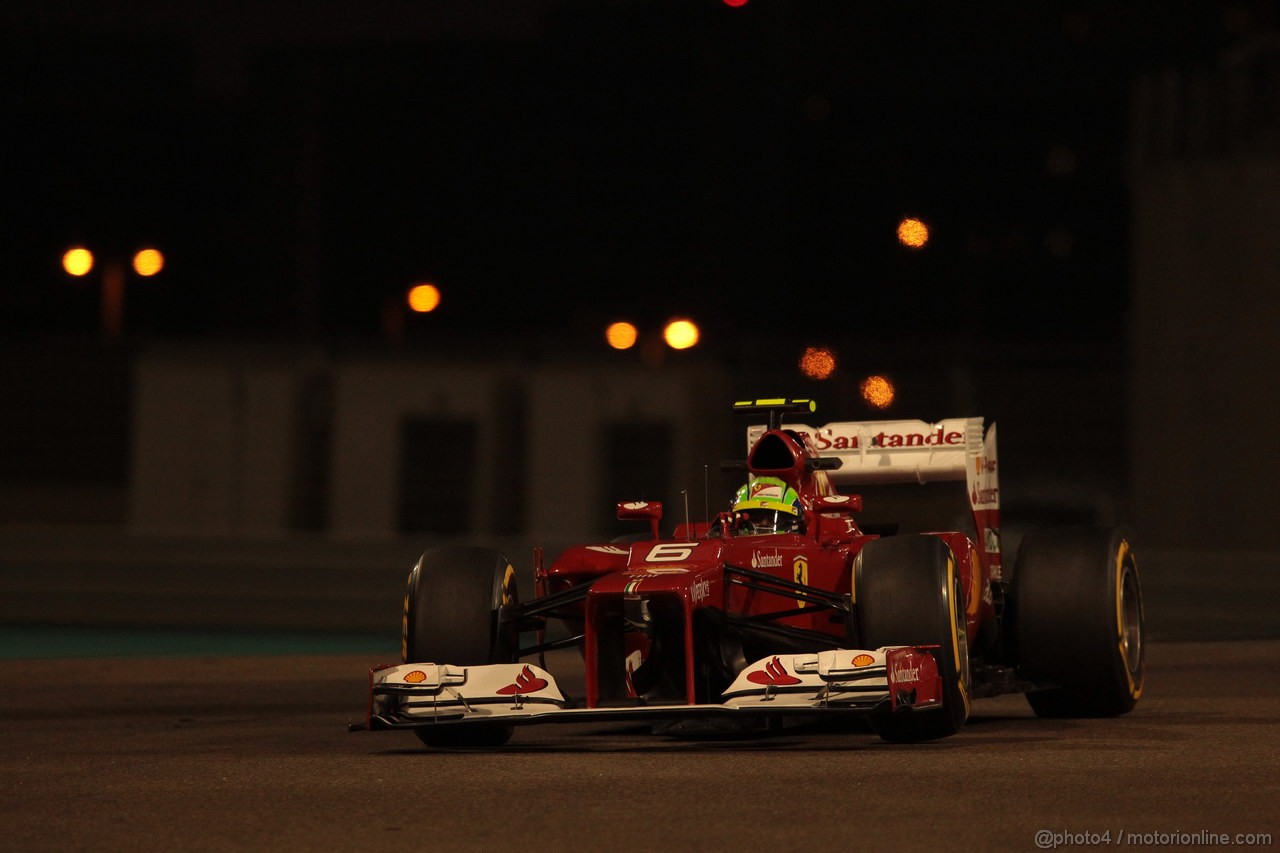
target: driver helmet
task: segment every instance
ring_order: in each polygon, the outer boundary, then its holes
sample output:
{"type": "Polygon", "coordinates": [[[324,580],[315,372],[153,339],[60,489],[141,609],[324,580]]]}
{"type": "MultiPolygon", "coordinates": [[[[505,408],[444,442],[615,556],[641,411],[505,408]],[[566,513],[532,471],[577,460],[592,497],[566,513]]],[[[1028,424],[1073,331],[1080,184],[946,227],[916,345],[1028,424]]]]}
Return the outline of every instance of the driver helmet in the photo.
{"type": "Polygon", "coordinates": [[[738,490],[731,510],[740,520],[739,534],[801,532],[803,528],[803,509],[798,493],[778,477],[760,476],[752,479],[738,490]]]}

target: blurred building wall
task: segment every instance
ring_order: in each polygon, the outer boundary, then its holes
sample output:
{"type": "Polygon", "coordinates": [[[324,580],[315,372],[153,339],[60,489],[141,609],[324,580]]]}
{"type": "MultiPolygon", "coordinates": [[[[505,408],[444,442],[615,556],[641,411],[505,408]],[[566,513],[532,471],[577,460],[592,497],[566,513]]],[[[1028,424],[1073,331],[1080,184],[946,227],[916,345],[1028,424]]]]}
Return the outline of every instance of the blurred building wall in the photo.
{"type": "MultiPolygon", "coordinates": [[[[420,365],[359,362],[335,366],[335,390],[333,402],[333,441],[329,458],[331,486],[328,504],[328,528],[339,536],[389,537],[397,533],[397,507],[402,445],[401,427],[405,417],[420,414],[474,424],[475,442],[463,463],[473,479],[472,488],[464,489],[444,475],[437,477],[436,489],[456,495],[470,495],[469,516],[475,521],[474,532],[490,533],[488,522],[497,446],[503,436],[495,417],[499,391],[508,368],[432,367],[420,365]]],[[[429,455],[450,457],[464,451],[462,447],[439,447],[429,455]]]]}
{"type": "Polygon", "coordinates": [[[702,432],[702,426],[725,417],[714,389],[726,387],[715,370],[678,371],[674,375],[641,369],[557,369],[538,373],[530,381],[530,455],[526,482],[526,532],[535,535],[571,536],[594,527],[602,507],[612,507],[619,501],[633,499],[663,499],[667,519],[679,519],[685,508],[673,499],[704,481],[697,472],[699,464],[718,459],[723,451],[702,432]],[[659,459],[642,446],[633,451],[650,465],[667,467],[672,489],[668,495],[609,494],[601,477],[605,425],[647,423],[670,424],[673,437],[672,458],[659,459]]]}
{"type": "Polygon", "coordinates": [[[11,525],[122,525],[128,514],[129,445],[132,428],[132,362],[126,353],[103,348],[96,342],[57,340],[47,346],[0,337],[0,523],[11,525]]]}
{"type": "Polygon", "coordinates": [[[302,402],[317,368],[304,354],[225,349],[144,353],[135,363],[134,420],[129,520],[134,531],[158,534],[271,534],[290,528],[295,514],[298,450],[303,444],[302,402]]]}
{"type": "Polygon", "coordinates": [[[314,528],[342,538],[391,539],[407,533],[493,536],[534,534],[571,537],[600,532],[602,504],[630,497],[668,500],[702,480],[698,467],[724,452],[704,425],[723,418],[723,404],[713,391],[726,385],[715,369],[663,370],[569,366],[532,368],[510,363],[471,365],[358,358],[322,363],[305,354],[201,350],[139,355],[135,380],[130,527],[136,532],[182,535],[277,535],[314,528]],[[602,461],[606,434],[613,425],[637,423],[661,424],[674,441],[670,453],[648,454],[648,464],[665,469],[662,480],[673,485],[671,495],[605,494],[619,484],[602,461]],[[407,510],[438,507],[452,526],[432,527],[432,518],[406,518],[406,488],[423,488],[427,495],[407,510]],[[422,435],[445,437],[433,446],[421,447],[422,435]],[[315,388],[327,389],[323,405],[316,405],[315,388]],[[319,505],[322,521],[309,524],[319,505]]]}
{"type": "Polygon", "coordinates": [[[1131,161],[1133,263],[1131,441],[1135,517],[1145,536],[1174,546],[1205,545],[1234,548],[1274,548],[1275,509],[1270,496],[1280,478],[1280,460],[1269,430],[1280,418],[1280,345],[1280,234],[1280,100],[1280,49],[1273,45],[1260,52],[1226,56],[1221,68],[1195,76],[1172,73],[1144,80],[1135,90],[1131,161]]]}

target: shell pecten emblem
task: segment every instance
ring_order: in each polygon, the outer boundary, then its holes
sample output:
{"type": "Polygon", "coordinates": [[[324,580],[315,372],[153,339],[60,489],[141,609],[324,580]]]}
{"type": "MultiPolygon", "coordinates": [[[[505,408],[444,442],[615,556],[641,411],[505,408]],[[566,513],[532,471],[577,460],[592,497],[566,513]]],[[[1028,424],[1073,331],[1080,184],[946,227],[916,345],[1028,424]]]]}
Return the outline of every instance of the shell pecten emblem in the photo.
{"type": "Polygon", "coordinates": [[[408,683],[415,684],[423,682],[426,678],[425,673],[420,670],[414,670],[404,675],[404,681],[408,683]]]}
{"type": "Polygon", "coordinates": [[[852,664],[857,667],[863,667],[871,665],[875,662],[875,658],[871,655],[863,653],[855,656],[852,660],[852,664]]]}

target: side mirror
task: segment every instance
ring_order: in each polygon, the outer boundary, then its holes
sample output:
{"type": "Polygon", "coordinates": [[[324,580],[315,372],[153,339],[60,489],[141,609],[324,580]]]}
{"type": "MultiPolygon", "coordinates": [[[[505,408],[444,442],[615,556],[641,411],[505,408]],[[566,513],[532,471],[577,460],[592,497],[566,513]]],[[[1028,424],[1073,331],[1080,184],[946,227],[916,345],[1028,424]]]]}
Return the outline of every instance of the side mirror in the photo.
{"type": "Polygon", "coordinates": [[[649,520],[653,539],[659,539],[659,524],[663,514],[663,506],[661,502],[651,501],[636,501],[634,502],[621,502],[617,504],[617,518],[621,520],[649,520]]]}
{"type": "Polygon", "coordinates": [[[857,494],[846,495],[842,494],[831,494],[817,498],[813,510],[818,513],[840,513],[861,512],[863,507],[861,495],[857,494]]]}
{"type": "Polygon", "coordinates": [[[862,510],[862,500],[860,495],[833,494],[819,497],[814,501],[813,516],[815,524],[815,537],[820,543],[833,544],[849,540],[852,532],[855,528],[852,519],[852,514],[862,510]]]}

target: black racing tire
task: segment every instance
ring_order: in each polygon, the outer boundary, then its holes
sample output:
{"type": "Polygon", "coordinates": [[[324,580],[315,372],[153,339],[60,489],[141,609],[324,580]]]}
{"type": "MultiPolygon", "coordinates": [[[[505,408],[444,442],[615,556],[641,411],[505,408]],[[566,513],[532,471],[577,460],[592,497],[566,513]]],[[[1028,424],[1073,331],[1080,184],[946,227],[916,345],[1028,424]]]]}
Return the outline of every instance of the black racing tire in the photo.
{"type": "MultiPolygon", "coordinates": [[[[493,549],[471,546],[445,546],[424,552],[409,575],[403,609],[402,630],[402,658],[405,663],[430,662],[466,666],[515,662],[518,658],[519,634],[512,625],[499,622],[499,607],[518,603],[515,569],[503,554],[493,549]]],[[[420,739],[429,746],[499,746],[511,738],[512,726],[498,724],[471,724],[414,730],[420,739]]]]}
{"type": "Polygon", "coordinates": [[[1037,717],[1109,717],[1131,712],[1143,692],[1145,666],[1141,588],[1133,551],[1123,530],[1105,527],[1070,527],[1031,531],[1021,540],[1012,578],[1013,630],[1019,674],[1031,682],[1050,686],[1028,692],[1025,696],[1037,717]]]}
{"type": "Polygon", "coordinates": [[[871,714],[870,725],[883,740],[906,743],[940,739],[957,733],[969,716],[970,665],[963,592],[954,554],[942,538],[926,535],[901,535],[871,541],[862,549],[855,563],[854,586],[858,631],[863,647],[874,650],[885,646],[906,645],[932,646],[943,688],[942,708],[891,712],[886,708],[871,714]]]}

